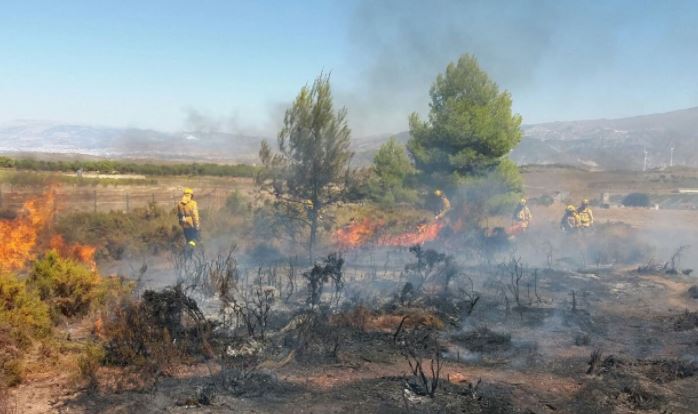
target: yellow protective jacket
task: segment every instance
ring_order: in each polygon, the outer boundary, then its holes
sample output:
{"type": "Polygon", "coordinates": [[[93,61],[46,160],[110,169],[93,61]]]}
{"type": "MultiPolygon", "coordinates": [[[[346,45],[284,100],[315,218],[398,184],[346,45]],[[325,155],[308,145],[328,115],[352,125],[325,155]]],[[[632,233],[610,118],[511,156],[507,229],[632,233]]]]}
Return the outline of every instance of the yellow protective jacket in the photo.
{"type": "Polygon", "coordinates": [[[183,228],[194,228],[198,229],[200,225],[199,215],[197,202],[188,195],[184,195],[179,203],[178,202],[177,208],[178,216],[180,224],[183,228]]]}
{"type": "Polygon", "coordinates": [[[581,208],[578,210],[579,220],[579,225],[582,227],[591,227],[593,224],[593,220],[594,222],[592,211],[589,207],[584,207],[586,208],[581,208]]]}

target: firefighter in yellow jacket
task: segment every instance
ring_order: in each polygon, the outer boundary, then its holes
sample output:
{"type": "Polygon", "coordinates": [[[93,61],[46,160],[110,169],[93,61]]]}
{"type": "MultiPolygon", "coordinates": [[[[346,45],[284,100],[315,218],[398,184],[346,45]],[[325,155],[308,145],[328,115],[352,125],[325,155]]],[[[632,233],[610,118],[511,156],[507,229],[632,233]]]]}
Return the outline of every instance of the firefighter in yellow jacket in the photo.
{"type": "Polygon", "coordinates": [[[527,200],[524,198],[522,198],[516,208],[513,215],[513,220],[522,230],[526,230],[529,226],[532,216],[531,212],[527,205],[527,200]]]}
{"type": "Polygon", "coordinates": [[[198,207],[197,203],[194,199],[194,195],[192,189],[188,188],[184,188],[182,199],[181,199],[177,206],[177,210],[179,222],[183,230],[185,238],[187,243],[187,247],[191,249],[195,248],[199,239],[200,221],[198,207]]]}
{"type": "Polygon", "coordinates": [[[577,209],[579,217],[579,227],[584,228],[592,228],[594,220],[591,208],[589,206],[589,202],[586,198],[582,202],[581,206],[577,209]]]}
{"type": "Polygon", "coordinates": [[[451,209],[451,204],[449,200],[443,192],[443,191],[438,189],[434,191],[434,196],[438,198],[439,202],[439,208],[437,213],[435,217],[436,220],[442,220],[451,209]]]}
{"type": "Polygon", "coordinates": [[[568,232],[574,232],[579,227],[580,219],[579,215],[576,208],[572,205],[567,205],[565,212],[561,221],[561,230],[568,232]]]}

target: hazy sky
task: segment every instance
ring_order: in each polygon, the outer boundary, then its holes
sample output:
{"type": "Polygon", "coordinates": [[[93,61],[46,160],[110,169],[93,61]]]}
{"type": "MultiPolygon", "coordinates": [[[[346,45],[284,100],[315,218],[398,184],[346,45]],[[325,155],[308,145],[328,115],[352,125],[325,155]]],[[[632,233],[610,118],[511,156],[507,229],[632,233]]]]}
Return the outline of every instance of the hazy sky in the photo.
{"type": "Polygon", "coordinates": [[[408,113],[427,110],[429,85],[446,64],[465,52],[474,53],[493,78],[513,95],[514,109],[524,117],[524,123],[631,115],[698,106],[698,1],[494,1],[332,0],[322,1],[125,1],[57,1],[5,0],[0,3],[0,122],[26,118],[115,126],[126,126],[174,130],[209,127],[253,134],[275,134],[285,108],[302,86],[323,71],[331,72],[338,102],[348,106],[352,127],[359,136],[406,130],[408,113]]]}

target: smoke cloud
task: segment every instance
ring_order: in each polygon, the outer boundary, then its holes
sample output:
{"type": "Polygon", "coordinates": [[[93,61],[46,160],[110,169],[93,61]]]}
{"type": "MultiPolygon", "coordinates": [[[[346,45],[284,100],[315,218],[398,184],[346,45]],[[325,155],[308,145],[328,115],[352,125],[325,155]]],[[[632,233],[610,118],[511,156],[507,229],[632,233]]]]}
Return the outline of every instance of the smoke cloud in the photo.
{"type": "MultiPolygon", "coordinates": [[[[502,88],[510,90],[514,98],[514,110],[522,113],[525,122],[537,122],[569,118],[576,119],[607,109],[601,116],[616,116],[622,103],[628,104],[629,96],[618,96],[609,100],[607,86],[630,81],[618,63],[623,59],[641,59],[636,51],[645,44],[643,24],[672,24],[676,19],[674,13],[649,3],[606,2],[593,4],[562,1],[439,0],[430,2],[415,0],[391,0],[379,2],[364,0],[358,3],[349,32],[352,45],[348,64],[358,67],[351,87],[338,93],[339,101],[349,107],[352,126],[357,135],[392,133],[407,130],[407,115],[415,110],[422,113],[428,110],[428,89],[438,73],[464,53],[475,54],[483,68],[502,88]]],[[[690,26],[679,21],[676,30],[646,36],[664,44],[682,44],[680,40],[692,34],[678,29],[690,26]]],[[[672,53],[662,45],[655,53],[660,57],[672,53]]],[[[636,102],[633,107],[624,111],[635,115],[641,109],[636,102]]]]}

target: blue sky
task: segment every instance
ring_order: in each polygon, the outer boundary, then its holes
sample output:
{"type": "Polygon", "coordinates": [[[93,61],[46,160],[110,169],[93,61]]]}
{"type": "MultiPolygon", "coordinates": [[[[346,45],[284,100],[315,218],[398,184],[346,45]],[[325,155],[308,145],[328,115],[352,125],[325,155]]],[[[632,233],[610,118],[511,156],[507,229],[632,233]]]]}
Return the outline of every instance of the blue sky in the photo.
{"type": "Polygon", "coordinates": [[[42,119],[66,122],[176,130],[193,128],[205,123],[230,131],[268,135],[275,134],[285,108],[300,88],[322,71],[331,72],[338,103],[348,106],[352,128],[361,136],[406,130],[408,113],[427,110],[429,84],[448,62],[467,52],[475,54],[492,77],[513,95],[514,108],[529,123],[547,121],[626,116],[698,106],[698,1],[472,1],[450,0],[242,1],[20,1],[4,0],[0,5],[0,123],[16,119],[42,119]]]}

